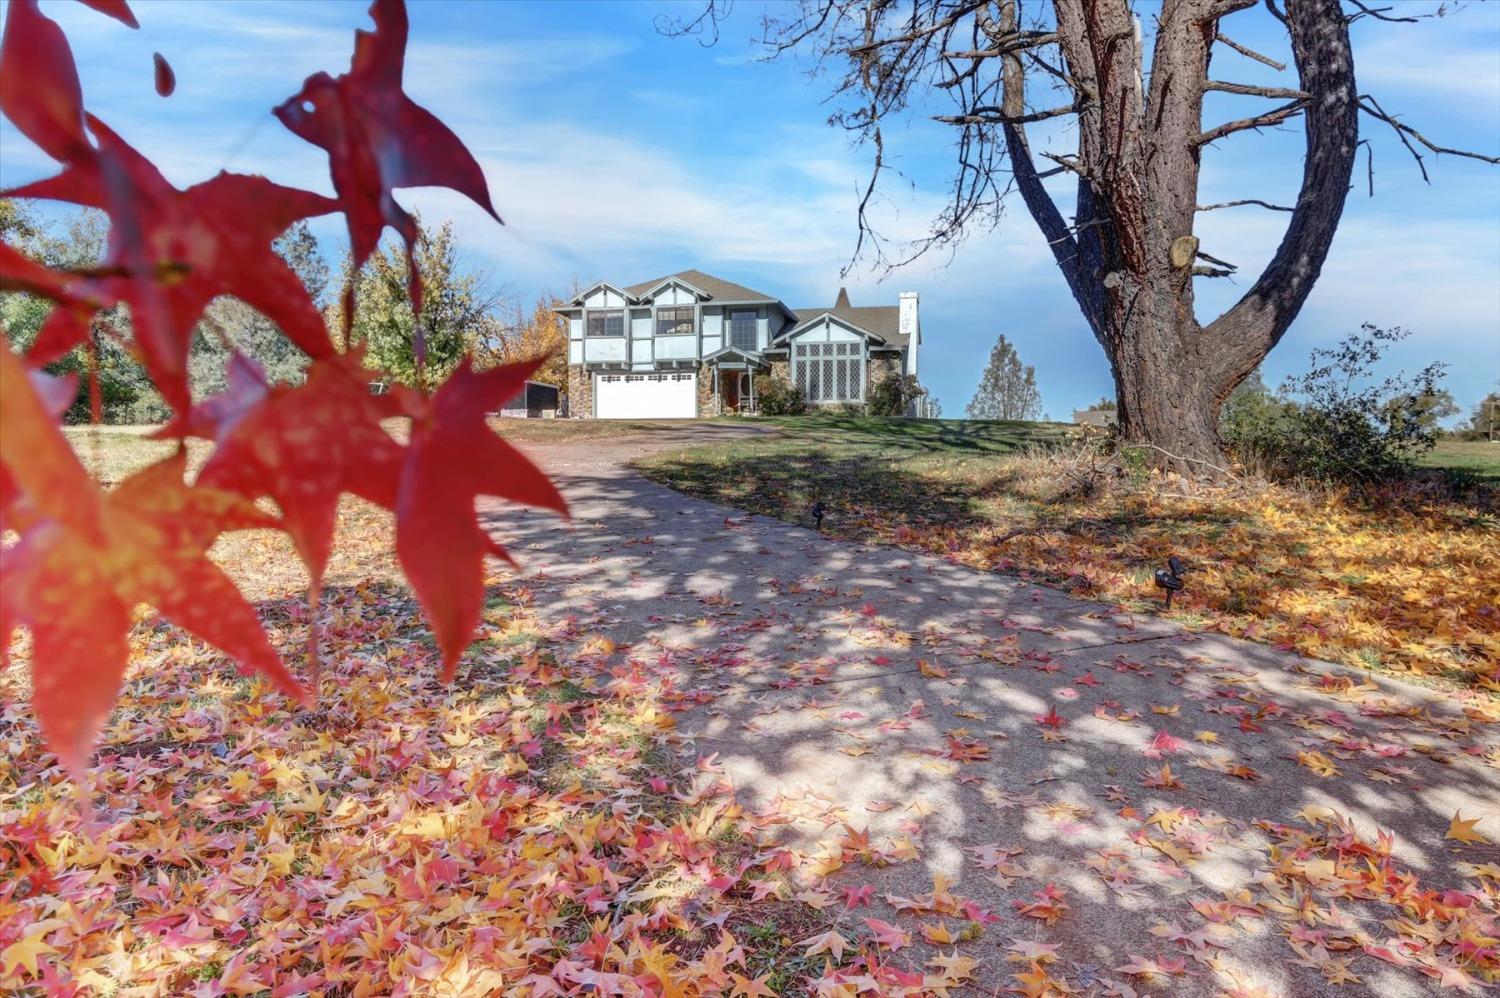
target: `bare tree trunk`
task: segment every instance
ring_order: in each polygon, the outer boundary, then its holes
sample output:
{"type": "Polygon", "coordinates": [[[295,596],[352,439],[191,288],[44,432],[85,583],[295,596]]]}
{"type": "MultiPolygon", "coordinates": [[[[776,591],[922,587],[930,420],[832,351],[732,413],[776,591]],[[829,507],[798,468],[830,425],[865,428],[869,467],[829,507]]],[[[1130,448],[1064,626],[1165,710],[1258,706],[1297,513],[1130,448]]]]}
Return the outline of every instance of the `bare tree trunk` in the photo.
{"type": "MultiPolygon", "coordinates": [[[[1337,0],[1288,0],[1288,23],[1305,101],[1308,152],[1301,195],[1279,252],[1243,300],[1207,328],[1195,318],[1193,280],[1199,253],[1194,230],[1201,148],[1216,137],[1257,124],[1233,123],[1215,134],[1202,130],[1202,106],[1218,19],[1254,0],[1166,0],[1159,13],[1149,86],[1145,89],[1139,25],[1123,0],[1055,0],[1058,42],[1080,107],[1078,156],[1062,163],[1078,177],[1076,215],[1070,226],[1042,186],[1021,124],[1002,124],[1018,191],[1047,240],[1074,296],[1112,365],[1123,438],[1155,449],[1158,463],[1188,474],[1211,473],[1223,464],[1217,417],[1224,400],[1279,340],[1296,315],[1325,259],[1347,194],[1357,140],[1357,107],[1346,20],[1337,0]]],[[[1004,67],[1003,111],[1009,119],[1024,116],[1024,79],[1019,54],[1011,54],[1004,67]]],[[[1001,35],[1018,29],[1014,2],[1000,0],[998,26],[1001,35]]]]}

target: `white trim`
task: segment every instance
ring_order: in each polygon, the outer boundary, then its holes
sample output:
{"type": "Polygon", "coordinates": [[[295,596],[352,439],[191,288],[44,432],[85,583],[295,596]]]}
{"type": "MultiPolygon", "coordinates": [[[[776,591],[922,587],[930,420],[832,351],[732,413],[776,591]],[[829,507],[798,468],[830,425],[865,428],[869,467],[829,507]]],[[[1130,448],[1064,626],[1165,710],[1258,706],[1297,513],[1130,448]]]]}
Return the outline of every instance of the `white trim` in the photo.
{"type": "MultiPolygon", "coordinates": [[[[770,340],[772,344],[794,337],[799,333],[823,320],[837,324],[849,331],[855,333],[880,344],[889,346],[889,341],[883,337],[868,330],[830,311],[825,311],[812,318],[801,322],[770,340]]],[[[900,349],[898,346],[890,349],[900,349]]]]}

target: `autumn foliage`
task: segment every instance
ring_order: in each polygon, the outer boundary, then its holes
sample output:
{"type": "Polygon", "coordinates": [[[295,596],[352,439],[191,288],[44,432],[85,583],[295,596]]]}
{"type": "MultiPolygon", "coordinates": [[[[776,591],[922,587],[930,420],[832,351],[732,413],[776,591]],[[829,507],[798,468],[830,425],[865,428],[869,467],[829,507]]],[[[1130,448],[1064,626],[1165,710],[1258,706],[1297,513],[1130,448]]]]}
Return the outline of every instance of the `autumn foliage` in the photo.
{"type": "MultiPolygon", "coordinates": [[[[87,111],[69,41],[33,0],[10,3],[0,67],[0,111],[61,167],[55,176],[5,192],[5,196],[49,199],[100,209],[111,221],[105,260],[87,271],[55,271],[0,243],[0,288],[47,297],[56,304],[26,357],[0,348],[0,529],[20,535],[0,561],[0,646],[22,625],[31,631],[34,707],[52,748],[78,774],[115,699],[126,665],[132,608],[141,602],[305,702],[314,695],[280,659],[249,602],[205,553],[223,532],[272,526],[288,533],[308,572],[314,615],[332,546],[339,498],[350,493],[394,511],[399,559],[436,637],[449,678],[481,615],[485,555],[505,555],[476,521],[475,500],[487,494],[565,512],[562,498],[543,474],[486,426],[485,417],[518,389],[537,361],[476,372],[468,361],[432,395],[402,389],[376,397],[358,348],[340,352],[307,290],[270,243],[295,221],[336,212],[347,219],[355,266],[367,259],[388,225],[412,248],[416,223],[392,196],[394,187],[446,185],[495,214],[482,171],[461,140],[401,89],[408,21],[402,0],[375,0],[373,31],[358,31],[349,72],[315,74],[274,113],[294,133],[328,152],[335,199],[228,171],[180,191],[122,137],[87,111]],[[104,337],[123,340],[175,413],[163,436],[208,438],[216,446],[201,474],[189,484],[184,450],[135,474],[106,494],[86,471],[60,432],[59,417],[80,388],[41,369],[80,347],[93,356],[104,337]],[[209,303],[222,295],[239,299],[271,319],[311,360],[303,385],[272,387],[252,359],[234,355],[224,394],[194,401],[188,389],[188,354],[209,303]],[[99,318],[103,309],[128,306],[129,333],[99,318]],[[410,422],[408,439],[398,442],[382,424],[393,419],[410,422]],[[275,515],[254,502],[273,499],[275,515]]],[[[135,27],[125,0],[84,0],[91,7],[135,27]]],[[[153,78],[164,97],[176,87],[170,65],[158,55],[153,78]]],[[[318,628],[310,629],[308,673],[316,685],[318,628]]],[[[421,280],[410,267],[413,312],[420,312],[421,280]]],[[[351,281],[342,315],[353,316],[351,281]]]]}

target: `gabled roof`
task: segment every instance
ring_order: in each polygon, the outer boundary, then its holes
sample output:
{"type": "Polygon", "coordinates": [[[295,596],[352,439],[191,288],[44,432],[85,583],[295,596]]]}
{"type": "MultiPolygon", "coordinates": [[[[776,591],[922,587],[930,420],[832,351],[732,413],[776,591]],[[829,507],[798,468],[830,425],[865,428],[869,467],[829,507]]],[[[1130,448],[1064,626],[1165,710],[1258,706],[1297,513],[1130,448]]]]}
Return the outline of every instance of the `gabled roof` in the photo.
{"type": "Polygon", "coordinates": [[[603,287],[614,291],[627,299],[635,297],[628,290],[608,281],[600,280],[580,290],[574,297],[569,300],[571,304],[580,304],[590,294],[597,289],[603,287]]]}
{"type": "Polygon", "coordinates": [[[713,276],[694,269],[689,269],[624,288],[624,292],[634,298],[638,298],[665,282],[675,279],[707,294],[713,299],[738,302],[751,301],[779,302],[775,297],[713,276]]]}
{"type": "Polygon", "coordinates": [[[838,306],[830,307],[799,308],[794,310],[798,317],[798,323],[778,333],[777,339],[781,339],[823,315],[827,314],[858,330],[866,333],[896,349],[905,349],[908,338],[899,333],[900,306],[838,306]]]}
{"type": "Polygon", "coordinates": [[[760,353],[729,345],[712,352],[703,357],[704,362],[716,360],[732,355],[748,361],[763,363],[763,359],[760,353]]]}

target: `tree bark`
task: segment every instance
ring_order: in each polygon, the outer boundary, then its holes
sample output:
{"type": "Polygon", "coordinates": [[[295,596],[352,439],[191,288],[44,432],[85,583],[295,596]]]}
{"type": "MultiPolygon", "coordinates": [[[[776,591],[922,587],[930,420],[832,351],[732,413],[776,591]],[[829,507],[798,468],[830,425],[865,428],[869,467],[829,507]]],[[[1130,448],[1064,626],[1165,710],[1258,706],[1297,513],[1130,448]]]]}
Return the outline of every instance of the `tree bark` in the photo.
{"type": "MultiPolygon", "coordinates": [[[[1202,128],[1202,105],[1219,18],[1254,0],[1166,0],[1159,13],[1149,86],[1143,81],[1140,30],[1125,0],[1055,0],[1058,42],[1080,106],[1078,156],[1066,165],[1079,177],[1074,225],[1069,226],[1040,182],[1021,123],[1002,124],[1019,194],[1048,242],[1070,289],[1112,364],[1123,439],[1153,448],[1158,464],[1192,475],[1212,474],[1224,464],[1217,422],[1223,401],[1279,341],[1306,298],[1326,258],[1349,187],[1357,141],[1357,104],[1347,22],[1337,0],[1288,0],[1288,27],[1305,102],[1293,101],[1305,118],[1308,150],[1301,193],[1279,251],[1244,298],[1215,322],[1202,327],[1194,313],[1193,273],[1198,245],[1194,230],[1201,150],[1209,141],[1202,128]]],[[[1018,54],[1005,58],[1002,109],[1010,119],[1024,114],[1024,79],[1018,54]]],[[[1013,2],[1000,0],[1001,31],[1017,28],[1013,2]]]]}

